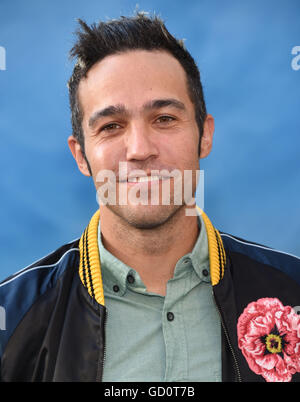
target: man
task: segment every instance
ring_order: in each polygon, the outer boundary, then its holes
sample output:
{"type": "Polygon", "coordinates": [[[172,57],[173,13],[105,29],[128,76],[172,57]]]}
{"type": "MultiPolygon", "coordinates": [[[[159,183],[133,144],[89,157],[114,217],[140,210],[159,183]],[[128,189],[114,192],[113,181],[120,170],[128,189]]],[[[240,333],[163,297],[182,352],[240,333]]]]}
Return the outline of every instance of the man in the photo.
{"type": "Polygon", "coordinates": [[[193,59],[181,42],[172,37],[160,19],[139,15],[90,26],[82,22],[77,41],[70,54],[78,59],[69,83],[73,133],[67,141],[80,171],[87,176],[92,176],[99,197],[100,207],[79,239],[63,246],[51,254],[0,283],[0,303],[6,311],[6,330],[1,332],[1,379],[5,381],[300,381],[300,319],[295,310],[300,304],[300,262],[299,258],[219,232],[194,202],[199,159],[207,156],[211,150],[214,127],[213,116],[207,114],[198,70],[193,59]],[[183,196],[190,187],[191,196],[183,196]],[[156,192],[158,202],[151,202],[156,192]]]}

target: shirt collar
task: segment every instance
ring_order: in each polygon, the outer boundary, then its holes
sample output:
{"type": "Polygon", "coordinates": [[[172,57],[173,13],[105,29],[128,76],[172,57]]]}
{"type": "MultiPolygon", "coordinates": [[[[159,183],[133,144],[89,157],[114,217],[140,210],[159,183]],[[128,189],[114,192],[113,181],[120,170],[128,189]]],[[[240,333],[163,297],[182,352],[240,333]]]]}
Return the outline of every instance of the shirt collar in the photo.
{"type": "Polygon", "coordinates": [[[135,271],[130,267],[117,258],[106,249],[103,244],[102,241],[100,222],[99,219],[98,232],[98,244],[100,257],[102,277],[103,279],[103,285],[106,290],[113,292],[114,286],[118,286],[119,289],[118,294],[123,296],[126,291],[127,283],[127,278],[131,273],[135,278],[135,271]]]}
{"type": "Polygon", "coordinates": [[[200,231],[196,242],[193,248],[192,252],[188,253],[179,259],[175,267],[174,274],[174,278],[185,274],[188,269],[193,269],[201,280],[205,282],[210,282],[209,258],[207,234],[204,222],[202,217],[198,212],[198,226],[200,231]]]}
{"type": "MultiPolygon", "coordinates": [[[[136,291],[143,293],[146,293],[146,288],[139,275],[134,269],[127,265],[117,258],[106,249],[103,244],[101,235],[100,218],[98,228],[98,243],[103,281],[103,285],[106,290],[113,292],[114,286],[119,286],[118,295],[124,295],[126,291],[127,287],[132,288],[136,291]],[[134,278],[134,282],[130,281],[130,276],[134,278]]],[[[193,269],[202,281],[207,282],[211,282],[209,267],[209,259],[207,233],[203,219],[198,212],[198,226],[200,231],[196,242],[191,253],[189,253],[180,258],[176,264],[173,278],[178,278],[184,275],[188,272],[193,269]]]]}

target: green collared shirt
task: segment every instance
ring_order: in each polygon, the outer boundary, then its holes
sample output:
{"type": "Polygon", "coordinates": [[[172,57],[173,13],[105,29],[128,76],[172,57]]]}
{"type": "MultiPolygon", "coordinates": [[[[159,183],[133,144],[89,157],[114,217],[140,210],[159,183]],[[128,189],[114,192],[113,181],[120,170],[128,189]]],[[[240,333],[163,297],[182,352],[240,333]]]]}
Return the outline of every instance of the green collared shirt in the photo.
{"type": "Polygon", "coordinates": [[[111,254],[103,245],[101,239],[101,230],[99,221],[98,237],[105,301],[108,312],[106,326],[106,354],[104,365],[103,381],[119,381],[123,382],[158,381],[170,382],[191,381],[221,381],[221,330],[220,319],[213,299],[209,268],[208,244],[205,226],[200,214],[198,220],[200,232],[192,252],[185,255],[179,259],[176,265],[173,278],[168,281],[166,295],[162,296],[154,293],[148,292],[138,273],[111,254]]]}

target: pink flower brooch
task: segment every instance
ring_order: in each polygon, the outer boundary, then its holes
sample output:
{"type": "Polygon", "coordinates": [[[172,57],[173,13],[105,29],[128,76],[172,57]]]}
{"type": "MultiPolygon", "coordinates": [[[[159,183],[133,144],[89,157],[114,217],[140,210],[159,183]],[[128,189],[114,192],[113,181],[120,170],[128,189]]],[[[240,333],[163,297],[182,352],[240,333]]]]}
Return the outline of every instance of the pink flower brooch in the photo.
{"type": "Polygon", "coordinates": [[[239,317],[237,326],[238,340],[238,345],[247,361],[251,370],[257,374],[262,376],[268,382],[287,382],[291,381],[293,373],[300,372],[300,318],[291,306],[285,306],[276,298],[262,298],[254,302],[250,303],[239,317]]]}

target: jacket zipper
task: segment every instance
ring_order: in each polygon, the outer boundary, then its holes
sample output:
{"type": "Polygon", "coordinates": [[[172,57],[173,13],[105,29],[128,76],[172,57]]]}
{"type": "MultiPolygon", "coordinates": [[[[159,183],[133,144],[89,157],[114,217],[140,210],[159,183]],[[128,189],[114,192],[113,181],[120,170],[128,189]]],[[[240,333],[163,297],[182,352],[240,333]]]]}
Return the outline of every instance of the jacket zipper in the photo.
{"type": "Polygon", "coordinates": [[[101,366],[101,376],[99,375],[100,369],[99,371],[100,362],[98,362],[98,370],[96,382],[102,382],[103,378],[104,364],[106,356],[106,349],[105,334],[106,330],[107,314],[107,310],[105,307],[104,320],[104,330],[103,353],[103,357],[101,366]]]}
{"type": "Polygon", "coordinates": [[[212,291],[212,295],[218,312],[220,317],[222,327],[226,337],[234,362],[236,375],[237,381],[238,382],[242,382],[240,371],[235,353],[230,341],[229,337],[228,332],[225,325],[222,314],[221,309],[218,304],[215,297],[213,290],[212,291]]]}

